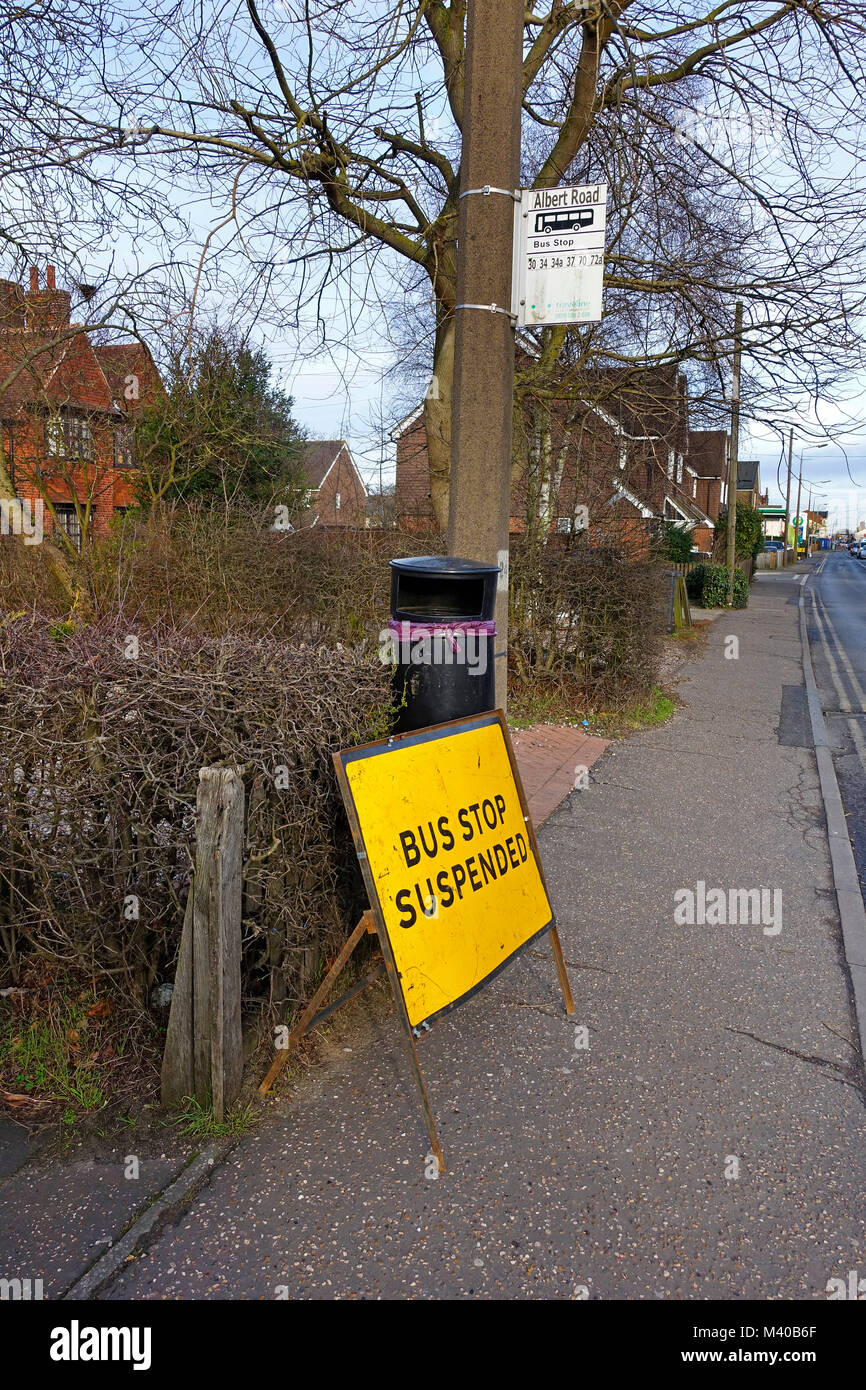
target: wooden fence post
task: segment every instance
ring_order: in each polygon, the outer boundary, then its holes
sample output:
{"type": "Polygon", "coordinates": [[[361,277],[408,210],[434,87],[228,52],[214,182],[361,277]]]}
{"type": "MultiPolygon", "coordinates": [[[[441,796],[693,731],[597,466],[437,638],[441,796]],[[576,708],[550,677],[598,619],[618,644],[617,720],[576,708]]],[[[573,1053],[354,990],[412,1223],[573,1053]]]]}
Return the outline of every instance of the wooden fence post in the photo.
{"type": "Polygon", "coordinates": [[[195,1095],[194,1064],[194,1033],[192,931],[195,882],[193,875],[187,899],[161,1070],[161,1102],[168,1107],[178,1105],[187,1097],[195,1095]]]}
{"type": "Polygon", "coordinates": [[[190,1094],[202,1104],[212,1104],[215,1119],[221,1120],[240,1091],[242,1069],[240,990],[241,962],[242,866],[244,835],[244,794],[241,776],[232,767],[201,768],[197,801],[195,874],[186,913],[162,1070],[162,1103],[173,1104],[190,1094]]]}

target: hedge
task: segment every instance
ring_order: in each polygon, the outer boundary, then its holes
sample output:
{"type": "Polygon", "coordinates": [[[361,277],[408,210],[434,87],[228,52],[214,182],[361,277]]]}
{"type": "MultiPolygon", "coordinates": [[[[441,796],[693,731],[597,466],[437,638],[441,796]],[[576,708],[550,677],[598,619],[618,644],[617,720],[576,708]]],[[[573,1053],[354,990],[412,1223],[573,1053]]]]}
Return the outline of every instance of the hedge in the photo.
{"type": "Polygon", "coordinates": [[[144,1006],[153,985],[172,979],[190,879],[199,768],[226,760],[244,771],[248,816],[244,877],[244,996],[304,998],[328,953],[343,939],[365,902],[330,756],[334,750],[384,735],[391,714],[388,672],[373,655],[235,636],[214,637],[160,626],[135,628],[118,618],[75,629],[34,616],[0,617],[0,984],[13,982],[27,956],[113,980],[144,1006]]]}
{"type": "Polygon", "coordinates": [[[580,545],[572,549],[552,544],[541,551],[513,540],[511,554],[510,662],[517,677],[548,684],[567,679],[574,683],[587,710],[613,705],[643,694],[657,683],[666,625],[667,582],[662,570],[651,560],[631,559],[615,548],[580,545]]]}
{"type": "MultiPolygon", "coordinates": [[[[694,567],[686,576],[686,586],[689,599],[706,608],[724,607],[727,603],[729,572],[725,566],[709,564],[701,564],[694,567]]],[[[733,608],[744,609],[748,605],[749,586],[747,578],[741,570],[735,568],[734,575],[733,598],[733,608]]]]}

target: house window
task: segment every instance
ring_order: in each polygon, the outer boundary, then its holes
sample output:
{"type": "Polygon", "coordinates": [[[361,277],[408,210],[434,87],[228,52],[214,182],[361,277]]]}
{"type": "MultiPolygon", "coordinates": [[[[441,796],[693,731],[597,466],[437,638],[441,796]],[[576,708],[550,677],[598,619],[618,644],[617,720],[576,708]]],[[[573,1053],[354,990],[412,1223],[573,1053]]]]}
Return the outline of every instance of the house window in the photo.
{"type": "Polygon", "coordinates": [[[47,421],[45,430],[47,451],[50,456],[87,459],[92,459],[92,434],[89,420],[84,415],[68,415],[61,417],[53,417],[47,421]]]}
{"type": "Polygon", "coordinates": [[[73,415],[68,417],[65,430],[67,455],[74,458],[92,459],[92,438],[90,424],[86,417],[78,415],[73,415]]]}
{"type": "Polygon", "coordinates": [[[692,484],[692,491],[693,499],[696,499],[697,492],[696,489],[696,478],[692,484]]]}
{"type": "Polygon", "coordinates": [[[62,457],[65,453],[65,442],[62,422],[56,417],[49,420],[46,425],[46,444],[48,455],[55,457],[62,457]]]}
{"type": "Polygon", "coordinates": [[[335,509],[340,511],[341,505],[341,495],[338,491],[335,496],[335,509]]]}
{"type": "Polygon", "coordinates": [[[54,509],[56,513],[58,526],[63,531],[74,546],[76,550],[81,551],[81,531],[80,520],[74,504],[55,503],[54,509]]]}
{"type": "Polygon", "coordinates": [[[114,436],[114,467],[120,469],[131,468],[135,466],[134,442],[134,432],[132,427],[125,426],[116,430],[114,436]]]}
{"type": "Polygon", "coordinates": [[[682,454],[677,454],[677,473],[676,480],[678,484],[681,484],[683,480],[683,458],[682,454]]]}

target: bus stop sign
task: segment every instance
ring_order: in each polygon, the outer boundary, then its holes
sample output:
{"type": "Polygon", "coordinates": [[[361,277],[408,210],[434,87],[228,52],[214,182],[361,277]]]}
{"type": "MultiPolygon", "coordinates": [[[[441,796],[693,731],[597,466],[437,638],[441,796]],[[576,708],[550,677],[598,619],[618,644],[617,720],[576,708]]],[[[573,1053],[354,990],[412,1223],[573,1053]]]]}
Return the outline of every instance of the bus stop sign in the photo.
{"type": "Polygon", "coordinates": [[[523,189],[515,206],[512,284],[512,312],[521,327],[589,323],[601,320],[606,219],[607,185],[596,184],[549,189],[523,189]]]}

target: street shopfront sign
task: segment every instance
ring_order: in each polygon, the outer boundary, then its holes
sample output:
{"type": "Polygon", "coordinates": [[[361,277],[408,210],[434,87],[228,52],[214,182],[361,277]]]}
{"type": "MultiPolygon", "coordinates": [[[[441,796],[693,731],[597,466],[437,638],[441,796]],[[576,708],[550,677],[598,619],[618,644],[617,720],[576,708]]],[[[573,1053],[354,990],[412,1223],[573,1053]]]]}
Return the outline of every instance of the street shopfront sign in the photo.
{"type": "Polygon", "coordinates": [[[335,765],[389,975],[409,1043],[431,1139],[435,1132],[415,1053],[414,1039],[436,1019],[483,987],[511,958],[548,931],[568,1013],[574,1008],[536,840],[504,717],[497,711],[401,735],[333,755],[335,765]]]}
{"type": "Polygon", "coordinates": [[[512,313],[518,325],[524,327],[591,323],[601,320],[606,222],[607,186],[603,183],[562,188],[521,190],[515,211],[512,287],[512,313]]]}

